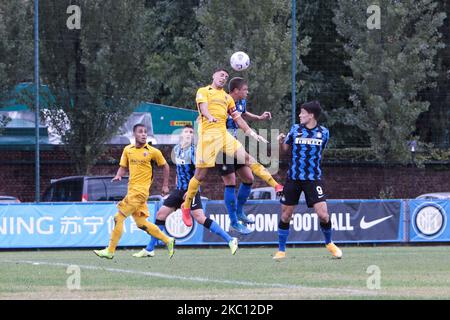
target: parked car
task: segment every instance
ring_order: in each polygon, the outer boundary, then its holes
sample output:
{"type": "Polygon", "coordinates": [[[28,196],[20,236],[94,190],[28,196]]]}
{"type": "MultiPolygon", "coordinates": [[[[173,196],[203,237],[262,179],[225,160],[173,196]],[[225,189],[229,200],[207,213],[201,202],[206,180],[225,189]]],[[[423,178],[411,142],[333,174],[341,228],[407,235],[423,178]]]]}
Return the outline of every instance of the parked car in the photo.
{"type": "Polygon", "coordinates": [[[0,196],[0,204],[16,203],[20,203],[21,201],[17,198],[13,196],[2,196],[4,195],[0,196]]]}
{"type": "Polygon", "coordinates": [[[59,179],[51,180],[51,185],[46,190],[42,198],[42,202],[71,202],[102,201],[119,201],[123,199],[127,193],[128,181],[128,177],[123,177],[121,181],[110,182],[114,176],[72,176],[59,179]]]}
{"type": "MultiPolygon", "coordinates": [[[[261,188],[256,188],[251,190],[248,200],[279,200],[279,196],[278,198],[275,191],[273,187],[263,187],[261,188]]],[[[300,197],[300,201],[304,201],[305,199],[304,193],[302,192],[300,197]]]]}
{"type": "Polygon", "coordinates": [[[423,194],[417,197],[416,198],[416,199],[431,200],[441,200],[450,199],[450,192],[440,192],[436,193],[431,193],[423,194]]]}

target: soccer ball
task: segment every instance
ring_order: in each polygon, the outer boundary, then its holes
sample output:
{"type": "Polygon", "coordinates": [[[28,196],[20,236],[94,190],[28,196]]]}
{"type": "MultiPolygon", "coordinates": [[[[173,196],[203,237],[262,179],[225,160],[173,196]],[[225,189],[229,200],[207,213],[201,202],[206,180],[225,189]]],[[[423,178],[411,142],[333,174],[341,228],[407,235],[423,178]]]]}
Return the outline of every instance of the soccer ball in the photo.
{"type": "Polygon", "coordinates": [[[246,69],[249,67],[250,63],[250,59],[248,55],[244,52],[240,51],[233,53],[230,59],[230,64],[233,69],[237,71],[241,71],[246,69]]]}

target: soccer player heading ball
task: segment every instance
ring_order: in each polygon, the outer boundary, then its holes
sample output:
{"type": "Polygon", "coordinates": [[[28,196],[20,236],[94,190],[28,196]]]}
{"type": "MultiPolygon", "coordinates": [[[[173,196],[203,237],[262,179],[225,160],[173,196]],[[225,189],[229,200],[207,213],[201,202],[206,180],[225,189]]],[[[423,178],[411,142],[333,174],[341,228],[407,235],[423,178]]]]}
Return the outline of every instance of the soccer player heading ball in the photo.
{"type": "Polygon", "coordinates": [[[227,131],[226,126],[227,116],[230,115],[240,128],[249,136],[260,142],[268,142],[251,129],[236,109],[234,99],[228,94],[223,89],[227,82],[229,75],[227,71],[221,68],[214,71],[212,84],[197,90],[196,101],[199,110],[200,116],[198,133],[199,137],[196,153],[196,169],[194,177],[190,180],[185,201],[182,206],[183,220],[187,226],[192,226],[192,219],[190,215],[190,209],[192,201],[196,194],[202,182],[205,178],[209,168],[214,167],[217,155],[221,151],[230,156],[237,158],[240,163],[244,163],[249,166],[253,173],[265,181],[278,192],[283,191],[283,186],[276,182],[267,170],[252,157],[247,153],[241,143],[237,140],[227,131]]]}

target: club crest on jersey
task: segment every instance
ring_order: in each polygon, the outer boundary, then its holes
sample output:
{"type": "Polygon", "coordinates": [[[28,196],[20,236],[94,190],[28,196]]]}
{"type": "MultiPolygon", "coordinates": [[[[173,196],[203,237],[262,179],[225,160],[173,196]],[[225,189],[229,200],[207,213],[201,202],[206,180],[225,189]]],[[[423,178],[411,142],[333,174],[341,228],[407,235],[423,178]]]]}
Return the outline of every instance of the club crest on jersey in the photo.
{"type": "Polygon", "coordinates": [[[146,157],[147,157],[148,153],[146,152],[144,152],[143,156],[146,157]]]}
{"type": "Polygon", "coordinates": [[[320,139],[322,138],[322,133],[320,132],[317,133],[317,138],[320,139]]]}

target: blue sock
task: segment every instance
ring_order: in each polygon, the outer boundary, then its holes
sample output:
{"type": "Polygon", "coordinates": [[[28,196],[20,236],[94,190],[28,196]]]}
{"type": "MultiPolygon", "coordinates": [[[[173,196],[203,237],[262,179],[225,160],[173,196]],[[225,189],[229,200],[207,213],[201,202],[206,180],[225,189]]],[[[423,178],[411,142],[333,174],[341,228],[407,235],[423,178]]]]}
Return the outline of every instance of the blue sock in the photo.
{"type": "Polygon", "coordinates": [[[243,212],[243,207],[247,201],[251,191],[252,184],[241,183],[240,187],[238,191],[237,198],[237,207],[236,211],[238,216],[242,214],[243,212]]]}
{"type": "Polygon", "coordinates": [[[208,218],[207,219],[205,222],[204,226],[209,229],[216,234],[223,238],[227,243],[231,240],[232,240],[232,237],[227,233],[214,221],[208,218]]]}
{"type": "Polygon", "coordinates": [[[325,244],[328,244],[332,242],[331,237],[332,237],[332,233],[331,222],[329,219],[328,223],[320,223],[320,226],[325,238],[325,244]]]}
{"type": "Polygon", "coordinates": [[[279,251],[285,252],[286,250],[286,243],[288,238],[289,232],[289,223],[285,223],[280,220],[278,228],[279,247],[279,251]]]}
{"type": "Polygon", "coordinates": [[[231,225],[236,224],[238,223],[238,219],[236,213],[236,205],[237,201],[235,191],[235,187],[234,185],[232,186],[225,186],[224,197],[224,201],[227,208],[230,219],[230,221],[231,225]]]}
{"type": "MultiPolygon", "coordinates": [[[[153,251],[158,241],[159,240],[152,236],[151,235],[151,239],[146,248],[147,251],[153,251]]],[[[165,224],[164,226],[165,221],[160,221],[164,224],[159,224],[160,220],[159,221],[158,219],[156,224],[162,232],[165,232],[165,224]]]]}

